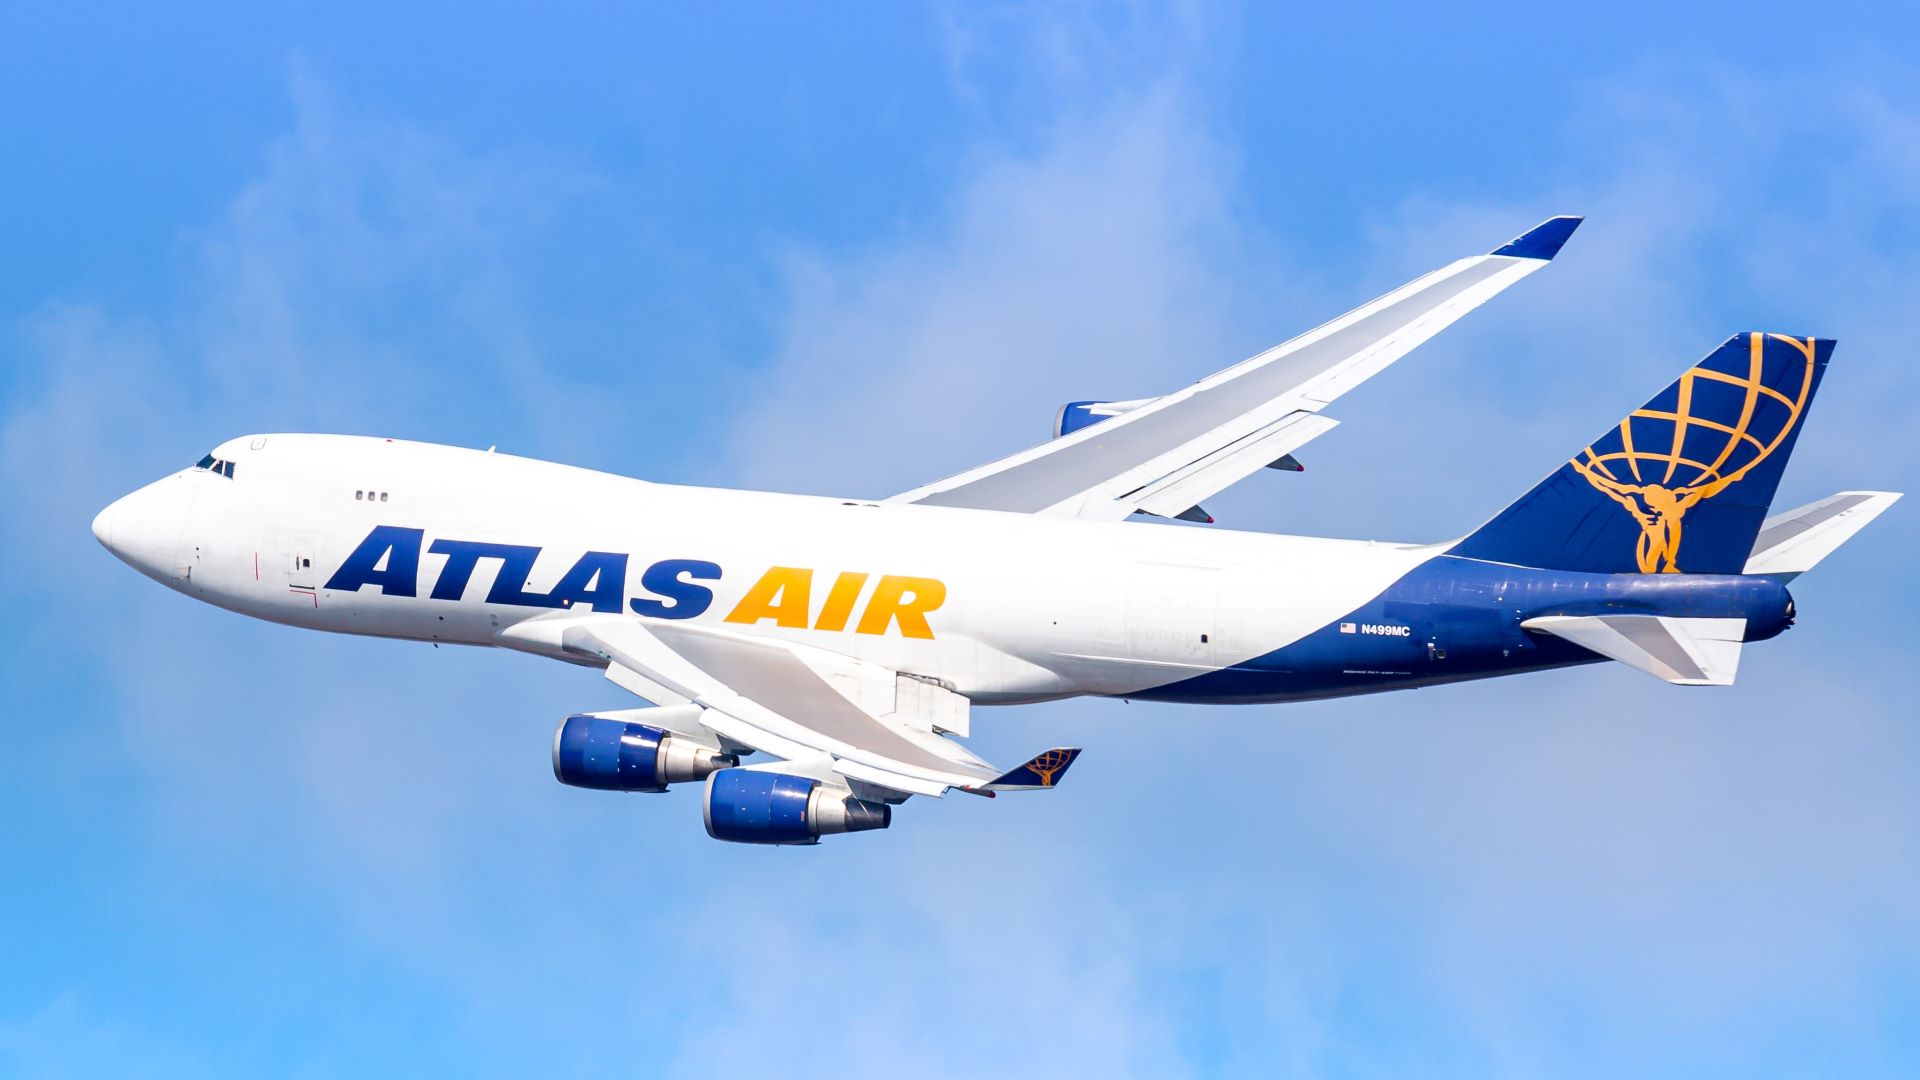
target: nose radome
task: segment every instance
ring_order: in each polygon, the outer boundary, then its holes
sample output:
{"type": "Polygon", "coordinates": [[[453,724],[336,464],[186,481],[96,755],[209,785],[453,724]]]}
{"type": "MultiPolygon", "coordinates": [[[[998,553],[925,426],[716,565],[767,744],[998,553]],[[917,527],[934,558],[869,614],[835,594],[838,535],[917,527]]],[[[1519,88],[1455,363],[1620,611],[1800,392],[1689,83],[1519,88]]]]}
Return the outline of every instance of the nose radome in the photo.
{"type": "Polygon", "coordinates": [[[98,513],[92,521],[91,530],[97,541],[110,552],[114,550],[113,527],[122,500],[116,500],[98,513]]]}
{"type": "Polygon", "coordinates": [[[117,558],[144,574],[170,586],[177,575],[177,550],[186,512],[192,501],[192,484],[182,482],[182,476],[164,478],[121,497],[99,513],[91,524],[94,535],[117,558]]]}

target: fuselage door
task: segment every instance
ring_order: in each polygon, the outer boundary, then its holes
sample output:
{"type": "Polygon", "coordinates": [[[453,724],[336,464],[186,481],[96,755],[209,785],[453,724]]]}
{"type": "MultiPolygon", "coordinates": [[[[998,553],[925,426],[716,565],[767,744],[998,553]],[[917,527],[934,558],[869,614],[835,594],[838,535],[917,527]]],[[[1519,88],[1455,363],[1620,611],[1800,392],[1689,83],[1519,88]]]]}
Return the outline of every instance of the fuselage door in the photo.
{"type": "Polygon", "coordinates": [[[276,536],[276,554],[288,588],[311,593],[318,588],[319,534],[304,532],[282,532],[276,536]]]}
{"type": "Polygon", "coordinates": [[[1164,563],[1142,562],[1135,565],[1129,591],[1127,626],[1131,656],[1141,660],[1181,663],[1205,663],[1216,651],[1218,598],[1220,571],[1215,567],[1164,563]]]}

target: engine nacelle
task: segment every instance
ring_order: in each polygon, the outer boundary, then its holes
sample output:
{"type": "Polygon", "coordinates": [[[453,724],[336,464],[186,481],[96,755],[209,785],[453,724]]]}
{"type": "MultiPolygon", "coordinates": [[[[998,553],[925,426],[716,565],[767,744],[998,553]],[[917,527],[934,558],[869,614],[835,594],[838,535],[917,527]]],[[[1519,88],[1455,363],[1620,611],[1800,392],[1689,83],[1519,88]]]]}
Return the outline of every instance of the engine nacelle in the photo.
{"type": "Polygon", "coordinates": [[[1145,403],[1146,399],[1137,401],[1117,402],[1092,400],[1068,402],[1056,412],[1051,436],[1058,438],[1107,419],[1145,403]]]}
{"type": "Polygon", "coordinates": [[[714,772],[707,781],[704,815],[707,834],[718,840],[757,844],[813,844],[824,835],[888,828],[892,809],[885,804],[856,799],[845,791],[813,779],[764,770],[729,768],[714,772]]]}
{"type": "Polygon", "coordinates": [[[714,772],[737,764],[737,758],[656,727],[590,715],[576,715],[566,718],[556,730],[553,755],[554,774],[561,783],[590,789],[630,792],[661,792],[670,784],[704,779],[714,772]]]}

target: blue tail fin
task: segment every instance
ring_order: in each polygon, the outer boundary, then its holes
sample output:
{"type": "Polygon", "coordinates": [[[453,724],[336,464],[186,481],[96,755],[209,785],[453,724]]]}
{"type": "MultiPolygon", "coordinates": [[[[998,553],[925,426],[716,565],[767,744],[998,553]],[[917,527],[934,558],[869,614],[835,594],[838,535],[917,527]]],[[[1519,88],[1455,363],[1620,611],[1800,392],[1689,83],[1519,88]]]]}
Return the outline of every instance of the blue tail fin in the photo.
{"type": "Polygon", "coordinates": [[[1451,554],[1524,566],[1591,572],[1741,573],[1834,347],[1831,340],[1753,333],[1736,335],[1642,407],[1595,440],[1535,488],[1455,546],[1451,554]]]}

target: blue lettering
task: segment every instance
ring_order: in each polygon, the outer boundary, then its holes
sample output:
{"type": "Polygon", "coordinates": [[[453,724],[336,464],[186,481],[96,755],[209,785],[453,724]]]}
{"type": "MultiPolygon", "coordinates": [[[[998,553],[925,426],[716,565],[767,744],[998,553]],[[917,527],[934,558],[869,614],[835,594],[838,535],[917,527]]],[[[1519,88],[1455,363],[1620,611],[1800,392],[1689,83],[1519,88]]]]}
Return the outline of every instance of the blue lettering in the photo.
{"type": "MultiPolygon", "coordinates": [[[[548,594],[527,591],[526,584],[542,549],[536,546],[436,538],[426,551],[446,558],[429,594],[433,600],[461,601],[481,560],[494,558],[501,564],[485,598],[486,603],[541,608],[560,608],[583,604],[597,612],[618,612],[626,592],[629,555],[617,552],[585,551],[548,594]]],[[[349,556],[323,586],[326,590],[352,592],[370,585],[391,596],[416,597],[424,529],[376,526],[349,556]]],[[[634,613],[652,618],[689,619],[706,612],[714,599],[713,589],[699,582],[721,580],[721,566],[706,560],[670,559],[651,564],[641,577],[641,588],[655,595],[633,598],[629,604],[634,613]]]]}
{"type": "Polygon", "coordinates": [[[589,551],[582,556],[554,588],[551,596],[557,603],[552,606],[588,603],[595,612],[619,612],[624,598],[628,558],[627,554],[589,551]]]}
{"type": "Polygon", "coordinates": [[[432,599],[457,601],[462,599],[478,561],[483,558],[500,559],[501,565],[486,598],[486,603],[535,607],[559,607],[563,605],[557,597],[525,591],[524,586],[541,549],[533,546],[503,544],[440,539],[429,547],[429,553],[445,555],[448,559],[431,593],[432,599]]]}
{"type": "Polygon", "coordinates": [[[460,601],[480,558],[487,557],[505,558],[504,546],[479,542],[440,539],[435,541],[429,549],[430,553],[448,556],[430,595],[432,599],[460,601]]]}
{"type": "Polygon", "coordinates": [[[378,586],[386,596],[416,597],[419,557],[424,530],[377,525],[346,559],[324,586],[325,590],[356,591],[367,585],[378,586]],[[386,564],[384,569],[378,568],[383,559],[386,564]]]}
{"type": "Polygon", "coordinates": [[[669,619],[686,619],[696,617],[708,609],[714,599],[711,588],[682,579],[719,580],[723,573],[716,563],[698,560],[674,559],[654,563],[644,573],[640,582],[643,588],[664,598],[668,601],[637,597],[629,604],[634,613],[644,616],[669,619]]]}

